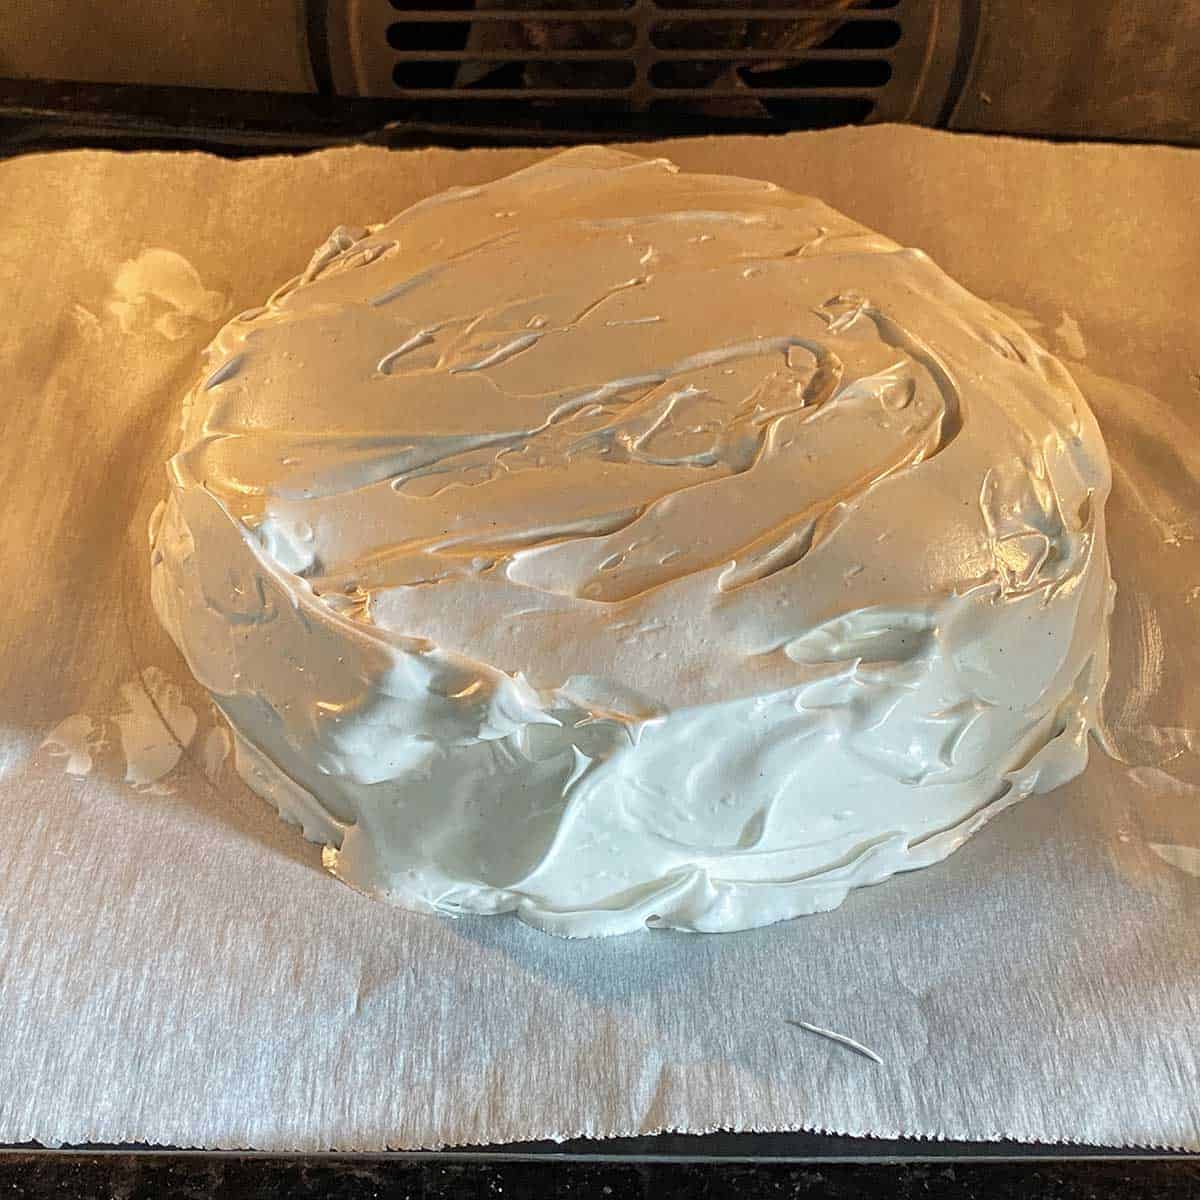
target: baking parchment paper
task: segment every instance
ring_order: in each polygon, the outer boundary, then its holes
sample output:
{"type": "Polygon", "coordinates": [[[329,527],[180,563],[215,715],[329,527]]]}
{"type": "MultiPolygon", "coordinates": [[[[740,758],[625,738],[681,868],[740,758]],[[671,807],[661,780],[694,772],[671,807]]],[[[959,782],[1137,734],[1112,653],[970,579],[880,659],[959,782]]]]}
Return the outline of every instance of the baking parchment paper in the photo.
{"type": "Polygon", "coordinates": [[[1008,810],[945,864],[857,892],[839,911],[753,932],[709,937],[656,932],[600,941],[564,942],[505,918],[443,920],[371,903],[321,872],[318,848],[305,843],[232,773],[227,735],[148,608],[146,529],[200,350],[220,323],[299,270],[333,225],[376,222],[442,187],[488,180],[532,161],[536,151],[341,151],[233,163],[198,154],[57,153],[0,163],[0,1142],[136,1142],[275,1150],[360,1150],[717,1128],[1200,1147],[1200,754],[1200,248],[1195,231],[1200,152],[1160,148],[1055,145],[877,127],[764,139],[693,140],[643,148],[695,169],[759,176],[815,195],[902,242],[920,246],[978,295],[1001,302],[1068,363],[1097,412],[1116,466],[1110,545],[1119,591],[1107,708],[1110,745],[1073,784],[1008,810]],[[804,1021],[869,1046],[879,1062],[796,1024],[804,1021]]]}

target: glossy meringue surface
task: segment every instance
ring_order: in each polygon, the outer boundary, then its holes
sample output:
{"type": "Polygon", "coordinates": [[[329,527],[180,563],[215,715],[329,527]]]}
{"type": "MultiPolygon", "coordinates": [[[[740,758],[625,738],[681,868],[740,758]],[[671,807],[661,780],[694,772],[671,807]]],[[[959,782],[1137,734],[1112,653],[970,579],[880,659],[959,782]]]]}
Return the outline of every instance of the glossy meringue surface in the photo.
{"type": "Polygon", "coordinates": [[[329,869],[367,892],[422,911],[515,913],[547,931],[583,937],[657,926],[712,932],[752,927],[837,906],[852,888],[942,859],[999,809],[1078,774],[1106,672],[1111,587],[1103,528],[1109,464],[1095,421],[1066,370],[1011,321],[955,284],[921,252],[903,249],[818,202],[758,181],[681,173],[665,161],[585,147],[490,184],[436,195],[373,230],[337,229],[300,277],[220,332],[185,406],[183,438],[152,533],[152,596],[161,619],[235,731],[243,777],[326,849],[329,869]]]}

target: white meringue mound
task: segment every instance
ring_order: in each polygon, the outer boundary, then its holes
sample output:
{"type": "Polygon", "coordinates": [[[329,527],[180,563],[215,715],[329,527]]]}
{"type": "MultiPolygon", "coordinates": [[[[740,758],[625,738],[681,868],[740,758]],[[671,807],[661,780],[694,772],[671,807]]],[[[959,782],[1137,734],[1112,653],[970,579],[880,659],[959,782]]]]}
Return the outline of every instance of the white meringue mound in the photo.
{"type": "Polygon", "coordinates": [[[1107,670],[1107,620],[1112,594],[1103,524],[1111,471],[1095,420],[1064,368],[1011,321],[958,286],[919,251],[903,249],[816,201],[758,181],[679,173],[670,162],[581,148],[482,187],[449,190],[370,230],[337,230],[300,277],[220,332],[185,407],[183,438],[153,530],[152,595],[160,618],[236,732],[242,776],[325,849],[326,866],[349,884],[410,909],[454,914],[511,912],[549,933],[592,937],[655,926],[698,931],[738,930],[837,907],[850,889],[941,860],[1002,808],[1078,774],[1107,670]]]}

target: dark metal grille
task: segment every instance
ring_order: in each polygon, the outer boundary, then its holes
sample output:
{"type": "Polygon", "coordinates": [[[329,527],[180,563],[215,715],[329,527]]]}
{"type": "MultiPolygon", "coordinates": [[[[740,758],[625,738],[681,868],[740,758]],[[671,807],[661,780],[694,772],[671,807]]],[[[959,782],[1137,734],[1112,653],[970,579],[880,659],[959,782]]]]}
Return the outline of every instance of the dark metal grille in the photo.
{"type": "Polygon", "coordinates": [[[954,55],[962,0],[438,0],[359,0],[342,19],[345,46],[337,89],[401,101],[404,117],[449,122],[554,126],[599,136],[620,132],[690,131],[685,119],[706,130],[813,127],[869,120],[923,119],[937,111],[937,97],[930,99],[931,62],[954,55]]]}

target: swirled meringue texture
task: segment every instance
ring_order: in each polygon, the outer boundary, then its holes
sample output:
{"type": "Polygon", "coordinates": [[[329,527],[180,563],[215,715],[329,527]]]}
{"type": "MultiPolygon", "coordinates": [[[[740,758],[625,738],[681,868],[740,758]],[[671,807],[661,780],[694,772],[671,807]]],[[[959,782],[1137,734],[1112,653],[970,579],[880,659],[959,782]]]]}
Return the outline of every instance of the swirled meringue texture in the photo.
{"type": "Polygon", "coordinates": [[[759,181],[683,174],[668,162],[591,148],[570,151],[483,187],[447,191],[370,230],[337,229],[303,274],[221,331],[185,407],[183,437],[153,529],[152,596],[161,619],[235,731],[243,777],[325,849],[325,864],[348,884],[411,909],[455,914],[513,912],[534,926],[568,936],[615,934],[650,926],[728,932],[836,907],[852,888],[943,859],[999,809],[1078,774],[1107,666],[1107,619],[1112,596],[1103,523],[1111,469],[1094,419],[1066,371],[1014,323],[962,289],[919,251],[903,249],[816,201],[759,181]]]}

